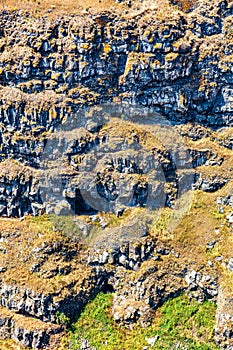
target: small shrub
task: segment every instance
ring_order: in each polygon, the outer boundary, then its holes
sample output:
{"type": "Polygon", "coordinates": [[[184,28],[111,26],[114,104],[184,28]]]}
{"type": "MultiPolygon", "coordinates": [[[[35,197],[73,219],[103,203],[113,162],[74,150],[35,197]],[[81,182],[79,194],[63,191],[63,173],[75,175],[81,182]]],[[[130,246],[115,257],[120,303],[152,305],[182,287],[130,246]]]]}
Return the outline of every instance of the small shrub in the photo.
{"type": "Polygon", "coordinates": [[[57,311],[56,314],[56,323],[60,325],[67,326],[70,324],[70,318],[67,316],[62,312],[57,311]]]}

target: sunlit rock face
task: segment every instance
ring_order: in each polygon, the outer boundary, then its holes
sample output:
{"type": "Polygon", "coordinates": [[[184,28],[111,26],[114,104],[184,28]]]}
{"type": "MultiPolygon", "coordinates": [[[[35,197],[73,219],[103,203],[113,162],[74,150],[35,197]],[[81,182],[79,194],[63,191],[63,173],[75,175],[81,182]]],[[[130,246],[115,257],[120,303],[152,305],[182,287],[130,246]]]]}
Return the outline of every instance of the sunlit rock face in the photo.
{"type": "MultiPolygon", "coordinates": [[[[226,196],[221,193],[232,182],[233,116],[233,7],[229,1],[146,1],[119,1],[115,9],[101,13],[87,11],[74,14],[35,17],[24,11],[0,11],[0,218],[0,256],[2,260],[0,268],[0,337],[12,338],[23,345],[35,349],[57,349],[65,327],[76,318],[88,301],[101,291],[114,293],[111,315],[116,323],[131,328],[137,322],[143,327],[150,325],[155,311],[168,299],[183,293],[200,302],[209,299],[217,303],[215,338],[218,345],[229,350],[233,348],[231,296],[224,290],[219,270],[232,274],[233,268],[230,234],[232,227],[232,195],[226,196]],[[217,203],[211,196],[220,193],[217,203]],[[226,250],[221,246],[226,239],[226,250]]],[[[92,349],[88,339],[80,339],[82,349],[92,349]]]]}
{"type": "MultiPolygon", "coordinates": [[[[197,123],[214,128],[232,125],[233,98],[232,77],[232,6],[224,1],[215,1],[213,6],[205,2],[186,9],[171,5],[162,11],[158,7],[150,8],[145,12],[140,12],[133,4],[131,16],[117,11],[96,15],[65,15],[61,18],[50,19],[43,17],[36,19],[22,11],[2,11],[0,18],[1,25],[0,40],[0,161],[12,158],[31,168],[40,169],[47,140],[57,127],[78,118],[80,111],[88,107],[105,103],[138,105],[144,108],[148,108],[173,123],[197,123]]],[[[124,179],[125,197],[123,203],[119,202],[119,187],[115,173],[132,173],[135,181],[136,174],[148,174],[144,167],[150,156],[154,162],[158,161],[155,155],[145,154],[135,162],[132,155],[127,159],[127,154],[120,154],[117,161],[109,149],[110,157],[109,164],[98,169],[98,176],[90,186],[94,201],[102,197],[102,210],[121,211],[122,206],[144,206],[149,199],[151,207],[159,207],[149,198],[151,192],[160,191],[163,205],[172,205],[172,198],[177,195],[162,188],[167,183],[173,181],[173,193],[177,182],[176,166],[168,155],[162,154],[170,165],[166,171],[160,158],[159,165],[165,174],[165,180],[160,178],[160,188],[153,181],[146,179],[140,182],[124,179]],[[105,170],[112,166],[111,175],[105,170]],[[119,163],[123,168],[119,171],[119,163]]],[[[31,191],[19,185],[20,180],[14,179],[14,185],[17,189],[17,198],[26,197],[21,208],[15,204],[7,210],[6,195],[3,189],[0,215],[21,216],[27,213],[39,213],[43,199],[34,187],[30,196],[26,195],[31,191]]],[[[108,144],[109,140],[108,134],[101,138],[98,133],[103,126],[97,124],[97,128],[87,127],[90,132],[80,139],[81,130],[77,130],[77,144],[68,157],[74,172],[85,154],[101,142],[108,144]]],[[[73,192],[66,209],[77,212],[95,211],[92,205],[82,198],[86,188],[78,179],[73,186],[70,176],[64,174],[64,191],[73,192]]],[[[198,155],[194,155],[193,167],[204,164],[207,160],[205,155],[198,155]]],[[[198,185],[204,189],[212,191],[222,186],[225,182],[220,180],[214,188],[210,183],[198,185]]],[[[63,207],[62,202],[66,197],[63,192],[57,204],[57,213],[63,207]]],[[[231,148],[231,141],[227,139],[227,147],[231,148]]],[[[134,137],[135,141],[139,137],[136,130],[134,137]]],[[[46,211],[51,211],[49,205],[46,211]]]]}
{"type": "Polygon", "coordinates": [[[232,10],[225,1],[216,1],[213,6],[205,4],[204,8],[197,8],[187,15],[173,7],[169,8],[170,13],[164,13],[164,19],[157,10],[148,10],[147,14],[141,14],[131,19],[117,13],[108,13],[98,16],[67,16],[54,20],[42,18],[36,20],[20,13],[1,13],[2,30],[1,35],[0,80],[2,85],[1,94],[1,121],[14,130],[37,127],[49,128],[78,106],[117,99],[154,107],[158,112],[163,113],[171,120],[199,122],[217,127],[232,124],[233,93],[232,84],[231,36],[232,10]],[[16,88],[10,94],[8,86],[16,88]]]}

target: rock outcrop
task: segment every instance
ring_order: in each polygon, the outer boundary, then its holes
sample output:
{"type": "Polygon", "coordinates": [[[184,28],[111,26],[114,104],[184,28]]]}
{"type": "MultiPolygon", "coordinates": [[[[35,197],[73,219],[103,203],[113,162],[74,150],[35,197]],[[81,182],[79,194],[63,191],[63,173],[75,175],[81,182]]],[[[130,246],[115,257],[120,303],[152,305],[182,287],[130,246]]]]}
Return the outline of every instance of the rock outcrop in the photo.
{"type": "MultiPolygon", "coordinates": [[[[117,324],[132,327],[138,321],[144,328],[152,321],[155,310],[169,298],[185,293],[199,302],[209,299],[217,302],[216,341],[219,346],[231,350],[233,346],[231,298],[224,290],[222,280],[225,272],[233,273],[230,233],[232,229],[232,194],[221,193],[232,184],[233,68],[233,6],[231,1],[178,1],[145,1],[118,1],[124,7],[98,13],[87,12],[35,18],[31,13],[23,10],[1,10],[0,15],[0,216],[5,218],[0,219],[0,338],[12,338],[22,345],[35,349],[57,349],[64,331],[91,298],[101,291],[114,293],[112,315],[117,324]],[[193,191],[198,199],[194,204],[185,197],[183,206],[179,211],[179,200],[193,191]],[[207,196],[207,204],[200,196],[207,196]],[[174,224],[169,226],[173,214],[174,224]]],[[[82,349],[93,349],[87,339],[80,339],[82,349]]]]}
{"type": "Polygon", "coordinates": [[[216,321],[215,336],[217,344],[221,346],[221,348],[227,349],[229,350],[233,348],[233,330],[232,332],[233,324],[233,320],[232,299],[232,295],[229,295],[228,292],[221,289],[221,290],[218,296],[218,307],[216,317],[216,321]]]}
{"type": "MultiPolygon", "coordinates": [[[[1,145],[0,160],[11,158],[33,168],[41,168],[47,141],[58,125],[74,122],[81,127],[78,117],[84,108],[105,103],[137,105],[150,108],[153,113],[158,113],[165,119],[178,123],[190,122],[203,124],[215,128],[232,125],[232,80],[231,39],[232,5],[224,1],[215,1],[213,5],[204,2],[193,8],[187,13],[167,2],[162,13],[157,4],[148,8],[146,12],[138,11],[137,4],[133,4],[131,16],[124,12],[115,11],[98,14],[73,15],[52,19],[44,17],[36,19],[23,11],[2,11],[0,18],[1,35],[0,74],[0,137],[1,145]]],[[[25,195],[30,190],[24,189],[16,176],[17,199],[8,199],[3,195],[1,206],[1,215],[14,216],[22,216],[26,213],[39,213],[41,201],[37,192],[33,187],[33,195],[25,195]],[[23,203],[21,207],[16,203],[18,199],[23,203]]],[[[116,180],[102,168],[93,186],[101,197],[107,200],[108,204],[101,210],[106,210],[110,202],[116,199],[118,190],[116,180]],[[109,184],[107,188],[104,184],[107,180],[109,184]]],[[[83,162],[83,156],[101,141],[89,126],[90,133],[79,140],[68,156],[70,162],[74,167],[83,162]]],[[[156,185],[150,180],[133,183],[129,189],[130,193],[134,191],[133,198],[125,200],[123,206],[144,205],[149,191],[156,191],[156,185]]],[[[118,160],[117,171],[141,174],[145,159],[136,159],[136,166],[126,165],[124,170],[120,170],[119,161],[123,164],[128,160],[121,154],[122,161],[118,160]]],[[[216,178],[210,185],[204,181],[200,184],[201,188],[208,191],[215,191],[226,182],[216,178]]],[[[193,167],[205,163],[207,159],[204,154],[193,150],[193,167]]],[[[174,163],[167,168],[160,162],[165,177],[174,173],[174,163]]],[[[78,192],[85,190],[79,182],[71,198],[77,197],[81,201],[78,192]]],[[[173,194],[165,194],[165,204],[172,205],[173,194]]],[[[91,210],[85,200],[77,212],[91,210]]],[[[222,139],[220,143],[231,149],[231,141],[222,139]]],[[[209,164],[221,164],[222,158],[209,160],[209,164]]],[[[110,205],[110,209],[116,212],[121,209],[110,205]]],[[[170,163],[169,156],[163,154],[166,162],[170,163]]],[[[64,197],[57,210],[62,207],[66,199],[64,197]]],[[[67,187],[73,187],[66,177],[67,187]]],[[[96,114],[90,121],[96,123],[96,114]]]]}
{"type": "Polygon", "coordinates": [[[19,315],[9,311],[4,308],[0,308],[0,338],[10,338],[14,340],[24,346],[28,348],[39,349],[45,348],[49,349],[51,345],[52,346],[58,346],[61,339],[62,327],[54,324],[48,323],[47,324],[36,319],[25,316],[19,315]]]}

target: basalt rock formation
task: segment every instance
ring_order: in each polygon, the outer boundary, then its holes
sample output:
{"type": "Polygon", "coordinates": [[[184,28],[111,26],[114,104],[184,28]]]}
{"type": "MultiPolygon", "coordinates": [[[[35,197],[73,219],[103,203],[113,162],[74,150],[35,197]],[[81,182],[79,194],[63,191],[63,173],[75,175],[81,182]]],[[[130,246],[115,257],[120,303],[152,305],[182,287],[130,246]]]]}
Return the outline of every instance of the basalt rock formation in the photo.
{"type": "MultiPolygon", "coordinates": [[[[155,311],[168,299],[183,293],[200,302],[209,298],[218,304],[215,329],[216,345],[226,349],[233,349],[232,340],[233,312],[230,306],[232,297],[230,281],[233,269],[232,256],[232,222],[233,76],[233,4],[229,1],[178,1],[152,2],[145,1],[119,1],[120,5],[102,12],[87,10],[80,13],[33,16],[30,11],[5,9],[0,12],[0,217],[0,338],[11,338],[24,346],[35,349],[58,349],[66,329],[82,311],[86,303],[101,291],[114,293],[112,316],[117,324],[132,327],[137,322],[145,327],[151,323],[155,311]]],[[[88,348],[90,339],[82,339],[83,348],[88,348]]]]}
{"type": "MultiPolygon", "coordinates": [[[[40,168],[47,141],[59,125],[72,121],[77,128],[85,126],[89,131],[68,146],[72,149],[67,156],[73,172],[85,154],[99,143],[109,142],[107,133],[100,135],[103,124],[97,122],[97,131],[86,124],[86,116],[79,118],[80,111],[89,106],[111,103],[117,106],[125,103],[147,107],[167,120],[180,123],[193,122],[216,128],[232,125],[232,38],[232,8],[230,3],[217,1],[213,5],[204,2],[187,14],[168,3],[163,14],[158,7],[150,8],[144,12],[132,11],[132,15],[116,12],[108,12],[97,15],[72,15],[54,19],[43,17],[38,19],[32,18],[28,12],[1,11],[1,25],[0,88],[1,161],[13,159],[34,169],[40,168]]],[[[2,195],[1,204],[1,215],[18,216],[35,212],[34,207],[40,207],[43,201],[39,196],[34,185],[22,186],[20,180],[16,178],[13,185],[17,187],[17,198],[22,198],[21,205],[10,205],[7,196],[2,195]]],[[[97,192],[108,201],[117,199],[117,184],[106,176],[106,172],[102,167],[98,180],[97,192]],[[112,182],[112,188],[105,188],[105,181],[112,182]]],[[[144,205],[149,186],[155,187],[151,181],[145,181],[141,184],[131,184],[135,187],[133,198],[124,201],[124,205],[144,205]]],[[[160,152],[164,161],[171,164],[165,170],[163,160],[159,160],[159,166],[170,176],[173,170],[173,182],[176,175],[171,156],[154,147],[154,153],[160,152]]],[[[194,166],[206,162],[206,157],[195,154],[195,158],[203,159],[193,163],[194,166]]],[[[135,143],[141,143],[137,129],[133,135],[123,135],[134,138],[135,143]]],[[[139,173],[140,163],[137,169],[126,170],[134,174],[139,173]]],[[[84,202],[81,211],[88,210],[88,205],[84,202]]],[[[224,182],[217,181],[216,190],[224,182]]],[[[121,107],[122,116],[128,108],[121,107]]],[[[79,191],[83,187],[80,183],[75,189],[79,191]]],[[[66,188],[71,186],[66,178],[66,188]]],[[[167,205],[173,200],[167,197],[167,205]]],[[[3,178],[4,184],[11,180],[3,178]]],[[[95,115],[90,122],[96,122],[95,115]]],[[[112,205],[111,210],[119,210],[112,205]]],[[[81,135],[81,131],[77,130],[76,134],[81,135]]],[[[125,156],[121,162],[127,162],[125,156]]],[[[144,163],[143,159],[136,162],[144,163]]]]}

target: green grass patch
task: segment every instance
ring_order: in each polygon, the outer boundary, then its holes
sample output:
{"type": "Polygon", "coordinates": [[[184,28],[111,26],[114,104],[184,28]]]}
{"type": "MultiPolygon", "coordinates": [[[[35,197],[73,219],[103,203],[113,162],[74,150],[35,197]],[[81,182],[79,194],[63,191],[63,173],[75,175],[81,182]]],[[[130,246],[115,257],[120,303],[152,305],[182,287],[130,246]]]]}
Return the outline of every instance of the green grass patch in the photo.
{"type": "Polygon", "coordinates": [[[214,350],[218,349],[213,341],[216,307],[214,303],[207,301],[201,304],[189,299],[185,294],[166,302],[157,312],[152,325],[147,328],[143,328],[137,325],[131,330],[119,326],[115,324],[111,316],[111,307],[113,295],[109,294],[99,293],[96,298],[88,303],[77,321],[73,326],[69,334],[69,349],[76,350],[80,349],[80,339],[84,338],[90,341],[90,344],[97,349],[110,350],[142,350],[146,345],[150,349],[162,350],[167,349],[183,349],[214,350]],[[153,346],[148,345],[147,338],[157,337],[158,338],[153,346]]]}
{"type": "Polygon", "coordinates": [[[51,215],[50,214],[49,219],[53,224],[56,230],[58,231],[67,237],[71,238],[78,241],[81,240],[82,236],[81,230],[79,228],[77,224],[74,220],[75,216],[71,215],[62,215],[64,216],[58,215],[51,215]]]}

